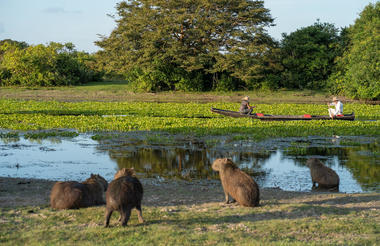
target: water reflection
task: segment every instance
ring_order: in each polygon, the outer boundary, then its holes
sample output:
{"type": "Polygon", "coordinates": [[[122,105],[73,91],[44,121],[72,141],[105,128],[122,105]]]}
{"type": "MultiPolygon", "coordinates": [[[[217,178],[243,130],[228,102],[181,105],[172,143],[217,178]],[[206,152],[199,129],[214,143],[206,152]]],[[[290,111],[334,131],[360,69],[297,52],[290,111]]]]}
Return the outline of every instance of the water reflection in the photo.
{"type": "Polygon", "coordinates": [[[307,191],[311,190],[311,181],[309,170],[305,164],[307,159],[311,157],[317,157],[337,172],[341,179],[340,192],[380,191],[380,146],[377,140],[356,142],[352,141],[337,141],[325,138],[315,139],[311,141],[303,139],[284,139],[260,146],[255,142],[226,140],[226,138],[214,139],[195,139],[160,137],[125,137],[121,138],[95,141],[85,134],[71,139],[55,139],[35,141],[26,140],[22,137],[13,140],[5,139],[0,139],[0,176],[37,178],[57,180],[83,180],[88,177],[90,173],[98,173],[110,181],[116,170],[125,167],[134,167],[140,177],[154,177],[190,179],[219,179],[218,174],[211,169],[211,164],[216,158],[229,157],[245,171],[255,177],[261,187],[279,187],[285,190],[307,191]]]}
{"type": "Polygon", "coordinates": [[[116,150],[113,147],[109,152],[110,158],[116,162],[119,168],[129,168],[133,167],[138,173],[143,173],[149,177],[159,174],[158,175],[169,178],[177,177],[187,179],[198,178],[202,179],[206,178],[210,179],[214,179],[218,178],[218,174],[211,169],[211,165],[214,160],[221,157],[230,157],[237,163],[241,163],[241,167],[254,176],[265,175],[261,165],[258,160],[264,157],[268,158],[269,154],[229,152],[225,152],[215,149],[204,149],[206,148],[189,149],[186,145],[182,148],[166,146],[160,147],[155,146],[136,148],[136,145],[132,150],[128,145],[116,150]]]}
{"type": "Polygon", "coordinates": [[[380,183],[380,172],[379,144],[375,142],[369,144],[351,143],[338,143],[329,139],[321,139],[317,141],[303,141],[288,143],[289,147],[266,151],[256,149],[239,151],[240,143],[235,143],[229,146],[236,146],[230,150],[223,149],[225,142],[209,147],[203,142],[193,143],[189,142],[161,143],[161,144],[145,142],[131,144],[127,142],[121,145],[105,144],[100,143],[99,148],[109,153],[110,158],[116,162],[119,168],[128,167],[133,167],[139,172],[151,177],[157,175],[168,178],[178,177],[187,179],[200,178],[217,179],[219,175],[211,170],[211,164],[216,158],[225,157],[232,158],[234,162],[238,164],[240,168],[247,172],[256,179],[262,187],[278,187],[288,190],[310,190],[311,186],[310,174],[306,162],[308,158],[315,157],[319,158],[328,166],[334,169],[339,175],[341,180],[340,191],[345,192],[379,191],[380,183]]]}

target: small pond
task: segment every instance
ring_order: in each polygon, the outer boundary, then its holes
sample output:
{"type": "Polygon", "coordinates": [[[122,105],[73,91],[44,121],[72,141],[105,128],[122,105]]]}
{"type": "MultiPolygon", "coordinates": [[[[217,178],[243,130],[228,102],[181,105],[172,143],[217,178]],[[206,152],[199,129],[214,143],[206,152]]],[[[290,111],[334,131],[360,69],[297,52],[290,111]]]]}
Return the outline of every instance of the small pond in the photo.
{"type": "Polygon", "coordinates": [[[111,137],[101,140],[94,140],[88,135],[84,134],[73,138],[53,138],[41,140],[28,140],[21,137],[14,139],[0,139],[0,176],[46,179],[55,180],[76,180],[81,181],[89,177],[89,173],[98,173],[110,181],[117,170],[124,167],[135,167],[139,177],[156,178],[160,180],[176,178],[187,179],[218,179],[218,174],[211,169],[211,164],[216,158],[229,157],[242,169],[253,176],[261,187],[278,187],[284,190],[297,191],[311,191],[311,180],[309,170],[305,164],[307,159],[311,157],[316,157],[337,172],[341,179],[340,192],[352,193],[359,192],[380,191],[380,146],[378,138],[340,137],[324,138],[318,137],[277,139],[265,141],[258,143],[246,140],[232,140],[227,137],[218,137],[203,139],[165,135],[147,135],[131,134],[116,138],[111,137]]]}

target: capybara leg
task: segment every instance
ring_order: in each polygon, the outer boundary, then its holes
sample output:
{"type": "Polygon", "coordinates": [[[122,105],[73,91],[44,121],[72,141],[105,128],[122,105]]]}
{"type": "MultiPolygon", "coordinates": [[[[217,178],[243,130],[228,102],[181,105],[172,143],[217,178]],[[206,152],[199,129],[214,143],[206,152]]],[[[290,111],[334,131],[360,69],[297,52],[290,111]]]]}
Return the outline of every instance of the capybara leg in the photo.
{"type": "Polygon", "coordinates": [[[330,188],[329,191],[334,192],[339,192],[339,186],[337,186],[330,188]]]}
{"type": "Polygon", "coordinates": [[[228,204],[229,202],[229,197],[228,193],[225,192],[225,203],[228,204]]]}
{"type": "Polygon", "coordinates": [[[121,214],[122,220],[122,226],[126,226],[130,217],[131,211],[131,209],[129,208],[123,208],[121,213],[123,214],[121,214]]]}
{"type": "Polygon", "coordinates": [[[106,216],[105,221],[105,227],[108,227],[109,225],[110,218],[112,214],[113,210],[108,208],[106,208],[106,214],[105,218],[106,216]]]}
{"type": "Polygon", "coordinates": [[[138,217],[138,219],[140,223],[144,223],[144,218],[143,220],[142,213],[141,204],[140,204],[136,206],[138,217]]]}

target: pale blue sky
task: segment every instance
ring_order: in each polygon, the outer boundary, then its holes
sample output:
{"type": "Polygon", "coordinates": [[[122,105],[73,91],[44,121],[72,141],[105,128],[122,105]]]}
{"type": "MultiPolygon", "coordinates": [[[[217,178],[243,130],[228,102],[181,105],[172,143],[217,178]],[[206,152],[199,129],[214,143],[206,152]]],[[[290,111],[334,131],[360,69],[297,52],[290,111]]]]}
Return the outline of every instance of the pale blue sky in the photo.
{"type": "MultiPolygon", "coordinates": [[[[0,40],[5,39],[11,39],[20,41],[24,41],[30,44],[45,44],[51,41],[60,42],[72,42],[78,50],[83,50],[89,52],[95,52],[99,48],[92,43],[98,39],[97,34],[108,35],[114,29],[116,25],[113,19],[107,16],[107,14],[116,14],[115,5],[121,0],[0,0],[0,40]]],[[[366,5],[370,3],[376,3],[378,0],[265,0],[265,7],[270,10],[272,17],[274,17],[276,26],[268,30],[270,35],[280,41],[281,33],[291,33],[299,28],[311,25],[318,19],[322,22],[332,23],[337,27],[343,27],[352,24],[366,5]]]]}

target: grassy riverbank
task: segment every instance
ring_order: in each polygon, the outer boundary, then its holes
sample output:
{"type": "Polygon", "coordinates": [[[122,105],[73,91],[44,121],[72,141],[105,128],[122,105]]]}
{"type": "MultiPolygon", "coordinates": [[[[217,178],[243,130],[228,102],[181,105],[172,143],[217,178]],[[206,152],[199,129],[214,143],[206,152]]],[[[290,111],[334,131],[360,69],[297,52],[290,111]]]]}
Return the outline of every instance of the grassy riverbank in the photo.
{"type": "Polygon", "coordinates": [[[141,179],[145,190],[143,202],[143,215],[146,222],[139,224],[134,210],[127,227],[122,228],[117,221],[118,213],[112,215],[110,228],[103,228],[105,206],[75,210],[55,211],[48,207],[48,197],[53,181],[0,178],[2,189],[0,196],[0,241],[2,245],[96,245],[216,245],[365,245],[376,245],[380,231],[380,193],[356,194],[289,192],[278,189],[262,189],[261,206],[256,208],[246,208],[231,204],[222,204],[223,194],[219,181],[160,181],[152,179],[141,179]]]}
{"type": "MultiPolygon", "coordinates": [[[[301,91],[282,90],[274,92],[268,91],[249,91],[227,92],[170,92],[148,93],[135,93],[129,89],[127,81],[105,81],[103,82],[93,82],[81,86],[49,87],[0,87],[0,98],[5,99],[12,99],[33,100],[48,101],[52,100],[69,102],[88,101],[99,101],[104,102],[108,101],[139,102],[178,102],[182,103],[191,102],[239,102],[244,95],[249,95],[254,102],[265,103],[323,103],[328,101],[330,96],[327,92],[305,90],[301,91]]],[[[345,98],[345,101],[352,101],[345,98]]]]}

